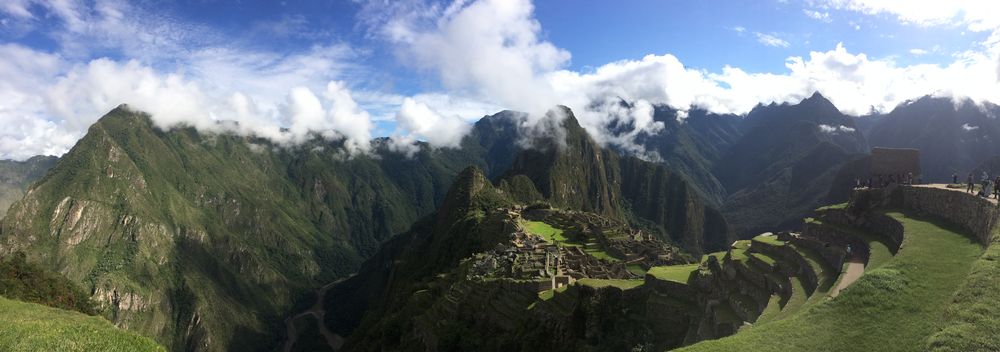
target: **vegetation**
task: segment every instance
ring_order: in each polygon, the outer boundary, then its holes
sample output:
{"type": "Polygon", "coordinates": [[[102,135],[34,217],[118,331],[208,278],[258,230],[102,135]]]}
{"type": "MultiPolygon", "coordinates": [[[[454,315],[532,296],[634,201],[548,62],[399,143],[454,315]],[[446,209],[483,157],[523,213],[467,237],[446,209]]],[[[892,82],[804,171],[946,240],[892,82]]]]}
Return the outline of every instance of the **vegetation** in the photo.
{"type": "MultiPolygon", "coordinates": [[[[776,319],[727,338],[699,343],[681,350],[688,351],[714,351],[737,350],[770,351],[802,350],[817,351],[910,351],[924,349],[927,337],[946,326],[941,319],[956,287],[960,286],[982,249],[978,245],[952,228],[942,226],[934,221],[899,213],[888,214],[903,223],[907,232],[903,249],[879,268],[868,272],[836,298],[815,303],[784,319],[776,319]]],[[[965,331],[971,334],[987,334],[987,330],[965,331]]]]}
{"type": "Polygon", "coordinates": [[[58,158],[54,156],[36,156],[24,161],[4,160],[0,160],[0,219],[4,216],[9,207],[16,201],[21,199],[29,185],[43,176],[57,162],[58,158]]]}
{"type": "Polygon", "coordinates": [[[125,352],[140,351],[166,351],[151,340],[133,333],[120,330],[102,318],[35,304],[0,298],[0,341],[0,350],[7,351],[113,351],[125,352]]]}
{"type": "Polygon", "coordinates": [[[525,221],[524,224],[525,230],[530,233],[538,235],[542,237],[547,241],[551,243],[564,243],[570,240],[563,235],[563,230],[554,227],[542,221],[525,221]]]}
{"type": "Polygon", "coordinates": [[[761,242],[775,246],[784,246],[786,243],[783,241],[778,240],[776,236],[772,234],[762,234],[753,238],[753,241],[761,242]]]}
{"type": "Polygon", "coordinates": [[[609,287],[616,287],[625,290],[635,288],[643,285],[644,281],[642,280],[607,279],[600,279],[584,278],[577,281],[578,284],[596,288],[609,287]]]}
{"type": "Polygon", "coordinates": [[[27,262],[24,253],[16,252],[0,259],[0,295],[12,299],[35,303],[67,310],[72,310],[91,315],[96,314],[96,310],[87,293],[63,276],[27,262]]]}
{"type": "Polygon", "coordinates": [[[687,264],[685,265],[659,266],[650,268],[647,274],[661,280],[667,280],[686,284],[698,269],[701,264],[687,264]]]}
{"type": "Polygon", "coordinates": [[[942,329],[927,339],[926,349],[936,351],[1000,351],[1000,303],[1000,266],[1000,236],[995,234],[994,241],[972,265],[971,271],[954,295],[945,312],[945,320],[942,329]]]}

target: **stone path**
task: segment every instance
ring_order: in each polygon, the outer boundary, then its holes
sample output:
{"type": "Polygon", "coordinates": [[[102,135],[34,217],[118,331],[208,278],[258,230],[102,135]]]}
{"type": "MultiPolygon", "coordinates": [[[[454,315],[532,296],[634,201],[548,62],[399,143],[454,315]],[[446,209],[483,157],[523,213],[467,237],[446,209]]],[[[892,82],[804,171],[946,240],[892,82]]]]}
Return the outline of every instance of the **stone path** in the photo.
{"type": "Polygon", "coordinates": [[[833,297],[837,297],[842,290],[850,285],[863,275],[865,266],[864,262],[859,259],[852,259],[849,263],[847,268],[837,286],[831,291],[830,296],[833,297]]]}

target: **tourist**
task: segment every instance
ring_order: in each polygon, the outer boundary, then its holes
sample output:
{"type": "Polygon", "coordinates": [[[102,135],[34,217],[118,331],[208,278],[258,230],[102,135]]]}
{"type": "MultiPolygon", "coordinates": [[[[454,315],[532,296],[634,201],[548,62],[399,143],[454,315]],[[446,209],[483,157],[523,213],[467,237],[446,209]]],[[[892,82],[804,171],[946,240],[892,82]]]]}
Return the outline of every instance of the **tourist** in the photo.
{"type": "Polygon", "coordinates": [[[952,184],[958,184],[958,180],[957,173],[953,173],[952,178],[953,176],[953,180],[952,184]]]}
{"type": "Polygon", "coordinates": [[[973,175],[974,174],[970,172],[968,175],[967,180],[967,193],[973,193],[975,180],[973,175]]]}
{"type": "Polygon", "coordinates": [[[1000,176],[997,176],[997,177],[994,183],[994,190],[993,188],[994,193],[994,197],[999,200],[1000,200],[1000,176]]]}

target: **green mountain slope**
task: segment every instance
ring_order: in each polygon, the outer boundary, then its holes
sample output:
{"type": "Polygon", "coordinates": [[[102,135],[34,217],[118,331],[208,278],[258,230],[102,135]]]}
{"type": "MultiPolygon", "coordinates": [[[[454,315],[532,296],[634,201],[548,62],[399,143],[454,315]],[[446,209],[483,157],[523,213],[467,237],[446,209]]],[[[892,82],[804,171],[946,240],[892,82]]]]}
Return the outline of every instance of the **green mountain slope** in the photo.
{"type": "Polygon", "coordinates": [[[441,161],[449,158],[423,152],[410,159],[402,156],[342,158],[333,143],[284,148],[265,141],[231,135],[205,135],[188,128],[165,132],[154,129],[148,117],[120,107],[101,119],[69,153],[13,207],[4,222],[0,245],[4,252],[23,250],[31,260],[45,265],[90,289],[106,316],[120,326],[151,336],[173,349],[199,349],[218,350],[255,348],[276,344],[275,327],[293,303],[322,282],[331,281],[357,269],[357,265],[383,241],[435,207],[456,172],[441,161]]]}
{"type": "Polygon", "coordinates": [[[731,231],[724,217],[682,177],[662,165],[627,156],[620,156],[614,151],[600,148],[578,123],[571,111],[561,106],[562,111],[549,118],[563,118],[559,123],[565,132],[564,139],[552,138],[533,141],[534,148],[520,152],[502,178],[514,185],[516,176],[526,176],[546,200],[559,207],[592,212],[617,219],[627,219],[635,223],[645,223],[658,230],[658,237],[669,240],[696,254],[723,248],[731,241],[731,231]]]}
{"type": "Polygon", "coordinates": [[[817,93],[796,105],[783,104],[757,107],[747,116],[743,126],[746,132],[714,167],[714,172],[730,194],[722,211],[733,225],[738,236],[745,237],[776,228],[794,228],[803,216],[825,203],[827,194],[836,175],[843,164],[855,158],[854,154],[867,153],[867,143],[850,118],[840,113],[833,104],[817,93]]]}
{"type": "MultiPolygon", "coordinates": [[[[222,350],[269,349],[279,344],[282,319],[298,305],[309,303],[315,288],[359,270],[362,260],[376,254],[382,244],[440,206],[457,172],[472,164],[489,176],[499,179],[524,152],[518,145],[520,113],[505,111],[480,121],[458,149],[431,149],[424,145],[412,157],[392,151],[389,139],[373,140],[373,154],[345,157],[338,142],[316,139],[303,145],[283,146],[261,139],[225,133],[207,134],[186,127],[164,131],[154,128],[148,116],[122,106],[99,120],[67,155],[12,206],[0,229],[0,253],[25,252],[29,261],[62,274],[91,293],[102,314],[119,326],[152,337],[172,350],[222,350]]],[[[565,197],[566,204],[592,204],[619,219],[637,222],[649,221],[663,229],[659,232],[698,252],[709,237],[714,244],[729,235],[724,220],[681,181],[662,169],[647,166],[625,173],[620,166],[642,164],[604,152],[576,125],[573,132],[579,147],[588,148],[579,160],[589,160],[594,178],[576,190],[578,198],[565,197]],[[631,202],[663,205],[633,212],[631,202]],[[624,192],[620,185],[638,185],[624,192]]],[[[537,197],[542,186],[522,174],[502,179],[507,191],[521,190],[525,198],[537,197]]],[[[566,158],[553,184],[567,183],[579,165],[566,158]]]]}
{"type": "Polygon", "coordinates": [[[118,351],[122,352],[141,351],[163,351],[164,349],[149,339],[130,332],[120,330],[102,318],[31,303],[27,303],[0,297],[0,335],[0,350],[9,351],[118,351]]]}
{"type": "MultiPolygon", "coordinates": [[[[444,204],[436,214],[417,223],[412,230],[393,239],[355,276],[336,285],[327,292],[325,323],[335,332],[346,338],[345,350],[573,350],[577,347],[593,345],[616,349],[647,338],[659,345],[676,344],[680,337],[676,330],[686,326],[687,313],[665,318],[664,313],[686,312],[683,306],[644,308],[645,302],[661,299],[644,285],[641,275],[628,279],[581,279],[582,286],[567,287],[540,297],[539,286],[549,283],[546,279],[510,278],[523,275],[537,277],[538,273],[501,270],[492,274],[478,273],[483,263],[497,257],[498,248],[509,246],[512,234],[531,230],[521,225],[523,214],[531,214],[533,210],[518,208],[505,191],[492,186],[481,170],[469,168],[459,176],[444,204]],[[581,337],[582,330],[603,331],[597,324],[618,326],[596,341],[581,337]],[[575,306],[591,311],[594,315],[567,314],[575,306]],[[622,314],[623,309],[634,314],[622,314]]],[[[590,224],[614,224],[613,220],[595,214],[569,210],[558,210],[566,219],[578,216],[594,220],[590,224]]],[[[572,236],[570,223],[556,222],[567,231],[555,237],[572,236]]],[[[573,245],[571,240],[562,239],[566,245],[573,245]]]]}
{"type": "Polygon", "coordinates": [[[53,156],[36,156],[24,161],[0,160],[0,219],[4,216],[11,204],[20,199],[30,184],[39,179],[57,162],[58,158],[53,156]]]}
{"type": "Polygon", "coordinates": [[[36,264],[27,262],[24,253],[17,252],[0,259],[0,296],[27,302],[36,303],[67,310],[77,311],[85,314],[94,315],[96,311],[94,305],[89,296],[89,292],[85,292],[78,285],[61,275],[45,269],[36,264]]]}

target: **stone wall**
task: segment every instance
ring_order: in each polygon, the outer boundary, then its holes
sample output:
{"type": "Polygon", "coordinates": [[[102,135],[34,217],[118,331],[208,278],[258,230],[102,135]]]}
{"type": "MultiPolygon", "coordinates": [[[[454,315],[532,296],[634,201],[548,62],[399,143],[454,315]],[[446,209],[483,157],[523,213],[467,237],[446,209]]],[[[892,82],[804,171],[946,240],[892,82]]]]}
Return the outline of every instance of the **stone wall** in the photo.
{"type": "Polygon", "coordinates": [[[911,187],[901,187],[903,207],[917,212],[942,218],[960,227],[976,237],[982,245],[987,245],[993,240],[993,230],[997,223],[998,214],[1000,210],[996,205],[985,199],[958,191],[926,187],[915,186],[911,187]]]}
{"type": "Polygon", "coordinates": [[[890,251],[894,254],[898,251],[902,243],[904,235],[904,229],[901,223],[890,217],[874,210],[878,208],[896,208],[903,207],[903,186],[894,185],[883,189],[856,189],[852,195],[849,208],[845,209],[830,209],[822,211],[818,216],[824,221],[830,222],[835,224],[857,228],[880,237],[881,241],[889,247],[890,251]]]}

